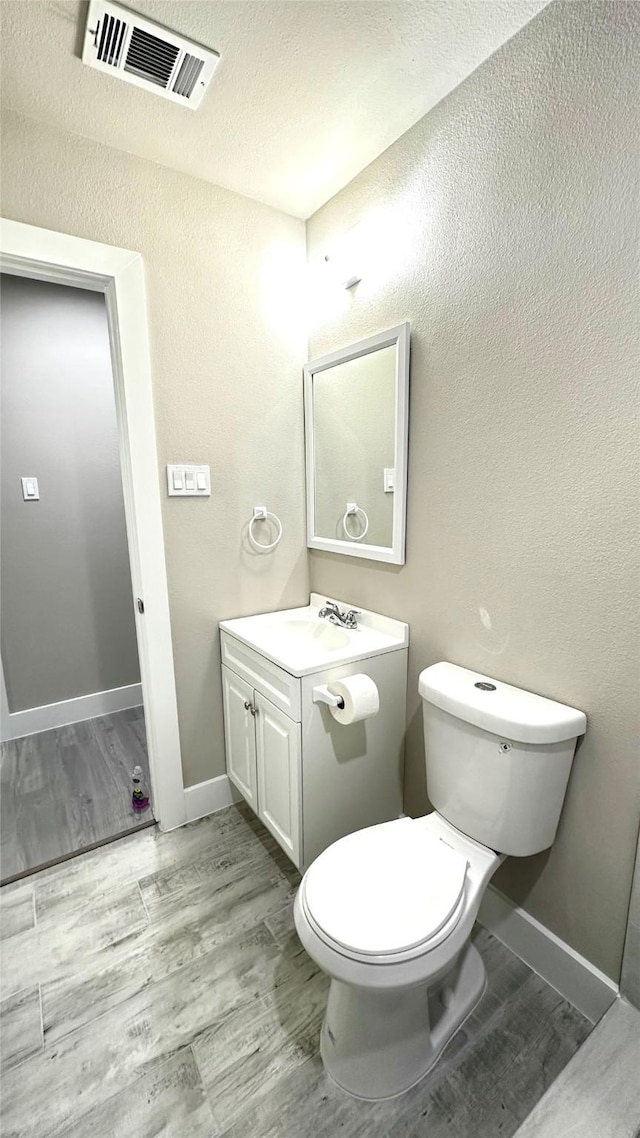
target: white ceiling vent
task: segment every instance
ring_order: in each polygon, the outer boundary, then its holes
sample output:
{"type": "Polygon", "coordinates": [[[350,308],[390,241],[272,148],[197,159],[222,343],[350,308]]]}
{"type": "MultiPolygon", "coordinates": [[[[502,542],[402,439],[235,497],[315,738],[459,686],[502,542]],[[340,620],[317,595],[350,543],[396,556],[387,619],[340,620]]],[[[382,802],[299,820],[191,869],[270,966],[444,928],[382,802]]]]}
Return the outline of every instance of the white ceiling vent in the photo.
{"type": "Polygon", "coordinates": [[[219,54],[177,35],[160,25],[145,19],[120,5],[102,0],[90,0],[82,58],[85,64],[195,110],[199,106],[219,60],[219,54]]]}

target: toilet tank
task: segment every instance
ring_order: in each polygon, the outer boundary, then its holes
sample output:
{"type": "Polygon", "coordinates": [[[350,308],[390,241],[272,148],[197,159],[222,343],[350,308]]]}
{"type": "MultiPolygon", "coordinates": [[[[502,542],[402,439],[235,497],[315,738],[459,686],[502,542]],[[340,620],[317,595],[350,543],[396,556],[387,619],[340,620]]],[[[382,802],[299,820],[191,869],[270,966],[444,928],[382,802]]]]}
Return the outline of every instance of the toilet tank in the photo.
{"type": "Polygon", "coordinates": [[[428,797],[436,811],[462,832],[499,853],[525,857],[548,848],[554,841],[578,736],[586,732],[586,716],[581,711],[475,673],[450,663],[442,662],[425,669],[419,676],[419,692],[423,701],[424,733],[428,797]]]}

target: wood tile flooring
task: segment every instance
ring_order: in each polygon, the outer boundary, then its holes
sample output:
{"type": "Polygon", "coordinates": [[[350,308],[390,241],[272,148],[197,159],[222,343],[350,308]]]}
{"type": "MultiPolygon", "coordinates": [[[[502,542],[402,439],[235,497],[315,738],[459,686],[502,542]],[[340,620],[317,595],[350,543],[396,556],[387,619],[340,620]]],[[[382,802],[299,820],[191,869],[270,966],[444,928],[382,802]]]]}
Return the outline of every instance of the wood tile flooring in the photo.
{"type": "Polygon", "coordinates": [[[475,1012],[455,1037],[434,1072],[406,1096],[379,1105],[353,1101],[328,1082],[318,1057],[318,1039],[328,984],[301,947],[292,924],[292,902],[300,877],[254,816],[241,805],[166,834],[150,828],[1,890],[2,1138],[286,1138],[496,1138],[513,1134],[586,1037],[592,1025],[485,930],[476,929],[475,941],[487,964],[489,988],[475,1012]]]}
{"type": "Polygon", "coordinates": [[[131,773],[135,765],[141,766],[148,781],[148,765],[143,708],[138,707],[14,740],[1,745],[0,786],[0,874],[3,882],[92,846],[153,822],[152,809],[137,814],[131,807],[131,773]]]}
{"type": "Polygon", "coordinates": [[[622,999],[617,999],[567,1066],[518,1131],[516,1138],[633,1138],[640,1136],[640,1011],[622,999]]]}

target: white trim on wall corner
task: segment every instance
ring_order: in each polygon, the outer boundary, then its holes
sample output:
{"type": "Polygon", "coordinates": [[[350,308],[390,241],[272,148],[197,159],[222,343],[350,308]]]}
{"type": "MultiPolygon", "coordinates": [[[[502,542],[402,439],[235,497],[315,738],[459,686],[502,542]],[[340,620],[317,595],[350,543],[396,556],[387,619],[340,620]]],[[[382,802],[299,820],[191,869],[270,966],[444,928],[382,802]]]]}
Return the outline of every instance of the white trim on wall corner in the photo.
{"type": "Polygon", "coordinates": [[[134,707],[140,706],[143,702],[141,685],[137,683],[101,692],[87,694],[73,699],[11,713],[7,711],[3,714],[0,738],[4,742],[134,707]]]}
{"type": "Polygon", "coordinates": [[[184,792],[186,813],[186,821],[191,822],[218,811],[234,803],[241,801],[242,797],[225,774],[185,788],[184,792]]]}
{"type": "Polygon", "coordinates": [[[494,887],[489,885],[482,901],[478,917],[479,922],[544,979],[592,1022],[597,1022],[619,994],[619,986],[591,963],[525,911],[517,906],[494,887]]]}

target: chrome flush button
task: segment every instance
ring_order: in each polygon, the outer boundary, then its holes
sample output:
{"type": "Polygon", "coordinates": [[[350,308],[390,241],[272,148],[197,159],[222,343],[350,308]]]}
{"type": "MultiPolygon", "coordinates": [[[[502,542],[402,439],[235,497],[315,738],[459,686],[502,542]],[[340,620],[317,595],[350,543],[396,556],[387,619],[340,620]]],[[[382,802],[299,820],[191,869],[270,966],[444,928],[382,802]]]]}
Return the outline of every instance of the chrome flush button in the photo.
{"type": "Polygon", "coordinates": [[[481,690],[486,691],[496,691],[496,685],[488,682],[483,681],[479,681],[474,684],[475,687],[481,690]]]}

